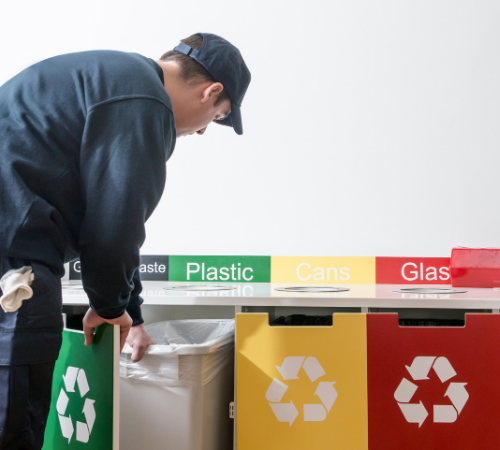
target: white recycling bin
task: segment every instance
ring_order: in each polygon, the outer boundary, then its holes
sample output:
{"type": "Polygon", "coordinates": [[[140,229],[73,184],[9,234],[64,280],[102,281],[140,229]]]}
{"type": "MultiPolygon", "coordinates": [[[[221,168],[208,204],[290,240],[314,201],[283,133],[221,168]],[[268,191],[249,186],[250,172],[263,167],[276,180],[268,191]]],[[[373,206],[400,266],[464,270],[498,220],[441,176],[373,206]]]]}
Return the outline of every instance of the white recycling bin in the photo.
{"type": "Polygon", "coordinates": [[[235,320],[184,320],[161,322],[145,327],[158,345],[150,346],[141,361],[137,363],[131,363],[131,349],[127,344],[120,359],[120,450],[230,450],[233,445],[233,423],[229,416],[229,406],[234,398],[234,340],[235,320]]]}

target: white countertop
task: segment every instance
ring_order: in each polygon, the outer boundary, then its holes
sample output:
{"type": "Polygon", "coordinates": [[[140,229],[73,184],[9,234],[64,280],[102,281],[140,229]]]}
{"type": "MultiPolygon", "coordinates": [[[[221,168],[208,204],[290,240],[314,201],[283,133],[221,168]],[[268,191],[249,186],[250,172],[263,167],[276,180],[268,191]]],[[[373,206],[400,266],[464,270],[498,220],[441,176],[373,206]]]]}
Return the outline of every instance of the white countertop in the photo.
{"type": "MultiPolygon", "coordinates": [[[[215,291],[181,291],[165,290],[164,287],[207,285],[206,283],[144,281],[142,296],[146,305],[251,306],[325,307],[388,308],[462,309],[500,309],[500,291],[489,288],[455,288],[468,291],[462,294],[406,294],[391,292],[396,289],[417,287],[440,288],[450,288],[450,285],[343,285],[335,286],[350,288],[348,292],[328,293],[293,293],[276,291],[275,288],[298,286],[293,284],[271,283],[210,283],[219,286],[234,286],[235,290],[215,291]]],[[[88,299],[79,281],[63,282],[63,304],[68,305],[88,305],[88,299]]]]}

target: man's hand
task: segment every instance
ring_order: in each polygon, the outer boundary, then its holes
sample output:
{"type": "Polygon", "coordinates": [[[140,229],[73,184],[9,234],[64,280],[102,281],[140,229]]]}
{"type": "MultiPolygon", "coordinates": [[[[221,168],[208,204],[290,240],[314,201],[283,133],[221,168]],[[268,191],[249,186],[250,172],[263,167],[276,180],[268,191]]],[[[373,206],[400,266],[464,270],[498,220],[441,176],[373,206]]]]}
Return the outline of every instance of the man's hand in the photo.
{"type": "Polygon", "coordinates": [[[156,343],[148,333],[145,329],[143,323],[132,327],[126,341],[131,346],[133,350],[131,358],[132,362],[137,362],[141,360],[146,350],[149,345],[155,345],[156,343]]]}
{"type": "Polygon", "coordinates": [[[120,317],[113,319],[104,319],[98,315],[95,311],[89,308],[83,319],[83,327],[85,338],[85,345],[87,346],[93,343],[94,337],[94,329],[98,326],[104,323],[107,323],[120,326],[120,352],[122,351],[128,334],[132,326],[132,320],[127,312],[126,312],[120,317]]]}

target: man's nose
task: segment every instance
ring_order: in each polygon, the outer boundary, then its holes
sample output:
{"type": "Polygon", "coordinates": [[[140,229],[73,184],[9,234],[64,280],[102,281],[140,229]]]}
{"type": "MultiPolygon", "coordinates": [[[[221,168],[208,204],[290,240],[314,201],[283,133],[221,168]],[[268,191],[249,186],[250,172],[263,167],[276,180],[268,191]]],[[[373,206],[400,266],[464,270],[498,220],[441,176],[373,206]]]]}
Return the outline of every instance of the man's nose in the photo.
{"type": "Polygon", "coordinates": [[[199,135],[203,135],[205,132],[207,127],[205,127],[201,129],[196,132],[199,135]]]}

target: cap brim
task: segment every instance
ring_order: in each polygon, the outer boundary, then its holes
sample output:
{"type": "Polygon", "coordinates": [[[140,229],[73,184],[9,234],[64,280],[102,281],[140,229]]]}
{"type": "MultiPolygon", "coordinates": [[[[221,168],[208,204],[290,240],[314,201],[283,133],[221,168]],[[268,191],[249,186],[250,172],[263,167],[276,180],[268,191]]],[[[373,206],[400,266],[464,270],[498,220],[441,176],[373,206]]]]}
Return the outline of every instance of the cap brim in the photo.
{"type": "Polygon", "coordinates": [[[241,111],[240,107],[233,103],[232,102],[231,109],[231,113],[223,120],[217,121],[216,123],[227,126],[231,126],[238,135],[242,135],[243,133],[242,123],[241,116],[241,111]]]}

